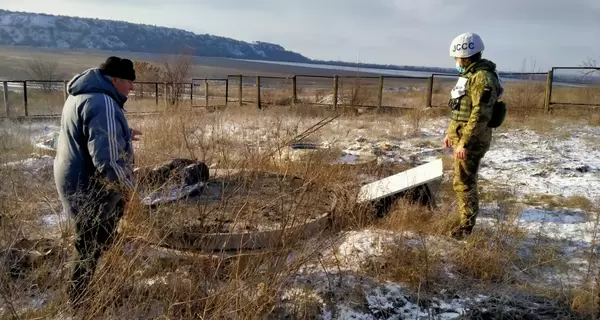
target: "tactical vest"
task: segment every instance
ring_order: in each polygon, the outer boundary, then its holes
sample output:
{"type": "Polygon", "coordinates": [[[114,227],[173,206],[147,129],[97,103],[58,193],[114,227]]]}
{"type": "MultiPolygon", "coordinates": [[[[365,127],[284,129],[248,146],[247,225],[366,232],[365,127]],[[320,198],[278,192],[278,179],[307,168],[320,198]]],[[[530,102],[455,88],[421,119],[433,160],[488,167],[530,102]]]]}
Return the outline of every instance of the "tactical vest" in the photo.
{"type": "Polygon", "coordinates": [[[460,77],[458,81],[452,90],[451,94],[452,96],[449,102],[449,106],[452,110],[451,115],[452,120],[464,122],[468,122],[471,114],[472,108],[472,102],[468,92],[469,78],[474,74],[471,69],[464,74],[460,77]]]}
{"type": "Polygon", "coordinates": [[[451,119],[457,121],[468,122],[472,111],[472,102],[470,96],[468,95],[470,78],[478,71],[487,69],[486,67],[480,65],[476,62],[475,64],[467,68],[466,72],[461,76],[454,87],[451,92],[451,98],[448,104],[452,111],[451,114],[451,119]]]}

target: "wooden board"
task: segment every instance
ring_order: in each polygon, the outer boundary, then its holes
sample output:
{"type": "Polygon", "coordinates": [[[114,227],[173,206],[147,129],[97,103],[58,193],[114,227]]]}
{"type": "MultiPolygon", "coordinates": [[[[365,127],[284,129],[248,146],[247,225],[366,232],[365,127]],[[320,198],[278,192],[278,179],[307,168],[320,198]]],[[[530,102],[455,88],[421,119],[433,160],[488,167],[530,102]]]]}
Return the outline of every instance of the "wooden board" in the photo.
{"type": "Polygon", "coordinates": [[[378,200],[422,185],[438,179],[441,179],[443,175],[443,170],[442,159],[438,159],[417,167],[408,170],[362,186],[359,192],[358,198],[358,202],[361,203],[378,200]]]}

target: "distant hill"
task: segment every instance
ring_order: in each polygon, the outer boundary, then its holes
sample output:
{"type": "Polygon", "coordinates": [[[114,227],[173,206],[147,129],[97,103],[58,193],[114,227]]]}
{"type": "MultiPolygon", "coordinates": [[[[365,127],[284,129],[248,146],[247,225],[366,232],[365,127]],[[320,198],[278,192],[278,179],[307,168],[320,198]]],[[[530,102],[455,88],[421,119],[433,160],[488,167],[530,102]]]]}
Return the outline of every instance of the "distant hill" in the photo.
{"type": "MultiPolygon", "coordinates": [[[[153,54],[176,54],[183,51],[196,56],[301,63],[334,65],[348,67],[401,70],[457,74],[453,68],[444,68],[398,65],[389,65],[335,61],[313,60],[298,53],[286,50],[281,45],[257,41],[252,43],[207,34],[199,35],[186,30],[118,21],[10,11],[0,9],[0,45],[9,46],[38,47],[62,49],[91,49],[111,51],[134,52],[153,54]]],[[[600,81],[598,77],[581,79],[581,75],[555,75],[555,80],[586,83],[600,81]]],[[[508,72],[499,72],[503,77],[514,78],[524,78],[524,76],[512,74],[508,72]]],[[[543,80],[544,75],[535,75],[535,80],[543,80]]]]}
{"type": "Polygon", "coordinates": [[[252,43],[207,34],[199,35],[185,30],[179,29],[109,20],[9,11],[0,9],[0,45],[54,48],[63,49],[90,49],[157,54],[176,54],[184,50],[196,56],[217,57],[240,59],[290,62],[301,63],[324,64],[352,67],[438,72],[452,72],[453,69],[359,63],[313,60],[298,53],[286,50],[281,45],[257,41],[252,43]]]}
{"type": "Polygon", "coordinates": [[[117,21],[41,14],[0,10],[0,45],[56,48],[67,49],[92,49],[160,54],[176,54],[184,50],[196,56],[202,56],[292,62],[311,62],[308,58],[298,53],[286,50],[280,45],[263,42],[249,43],[228,38],[205,34],[199,35],[185,30],[117,21]]]}

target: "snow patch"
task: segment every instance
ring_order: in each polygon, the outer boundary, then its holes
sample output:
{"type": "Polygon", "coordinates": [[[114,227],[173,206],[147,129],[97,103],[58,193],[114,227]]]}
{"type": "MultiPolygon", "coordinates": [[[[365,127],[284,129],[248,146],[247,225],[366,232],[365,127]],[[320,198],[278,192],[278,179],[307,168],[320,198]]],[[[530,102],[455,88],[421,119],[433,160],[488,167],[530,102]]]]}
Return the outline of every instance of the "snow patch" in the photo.
{"type": "Polygon", "coordinates": [[[583,127],[575,129],[571,137],[562,138],[545,136],[529,130],[518,130],[494,135],[494,143],[482,161],[482,166],[480,172],[481,177],[487,180],[506,184],[514,187],[514,191],[519,195],[536,193],[569,196],[581,196],[591,199],[600,198],[600,149],[592,147],[579,137],[592,133],[597,137],[600,133],[600,128],[583,127]]]}
{"type": "Polygon", "coordinates": [[[594,231],[599,223],[598,218],[592,214],[588,214],[581,210],[547,210],[535,208],[531,208],[523,210],[519,217],[519,225],[533,234],[541,234],[546,237],[550,238],[582,243],[588,245],[592,244],[600,235],[596,235],[594,231]]]}
{"type": "Polygon", "coordinates": [[[46,155],[42,156],[37,156],[22,160],[10,162],[1,165],[2,167],[6,167],[17,168],[22,170],[27,173],[32,175],[36,175],[53,167],[54,158],[46,155]]]}
{"type": "Polygon", "coordinates": [[[363,230],[359,231],[353,231],[346,233],[342,242],[338,249],[341,262],[351,270],[355,271],[359,271],[364,263],[370,259],[381,256],[384,252],[384,245],[393,242],[394,236],[392,232],[380,230],[363,230]]]}
{"type": "Polygon", "coordinates": [[[45,215],[41,217],[43,225],[50,228],[58,227],[63,224],[67,222],[69,218],[65,212],[61,211],[60,213],[52,214],[45,215]]]}
{"type": "Polygon", "coordinates": [[[327,272],[310,272],[299,275],[288,288],[282,298],[284,313],[293,314],[296,309],[311,307],[320,314],[322,319],[431,319],[432,315],[436,319],[456,319],[465,313],[469,304],[477,303],[487,300],[488,296],[478,295],[467,297],[436,297],[432,298],[420,297],[410,289],[400,284],[389,282],[379,282],[367,277],[357,277],[350,274],[333,271],[327,272]]]}

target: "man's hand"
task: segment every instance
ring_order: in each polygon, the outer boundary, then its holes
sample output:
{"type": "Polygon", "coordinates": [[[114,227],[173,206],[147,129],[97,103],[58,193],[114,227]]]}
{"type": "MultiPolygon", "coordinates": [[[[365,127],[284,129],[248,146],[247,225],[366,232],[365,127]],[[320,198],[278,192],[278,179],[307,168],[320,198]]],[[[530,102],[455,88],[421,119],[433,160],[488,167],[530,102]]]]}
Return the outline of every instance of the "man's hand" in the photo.
{"type": "Polygon", "coordinates": [[[132,128],[131,131],[132,142],[133,141],[138,141],[140,140],[139,137],[136,136],[141,135],[142,135],[142,132],[138,130],[132,128]]]}
{"type": "Polygon", "coordinates": [[[455,148],[454,153],[455,157],[461,160],[465,160],[466,158],[467,151],[463,146],[459,146],[455,148]]]}
{"type": "Polygon", "coordinates": [[[449,137],[447,135],[445,136],[443,141],[444,145],[445,148],[449,148],[451,145],[449,137]]]}

